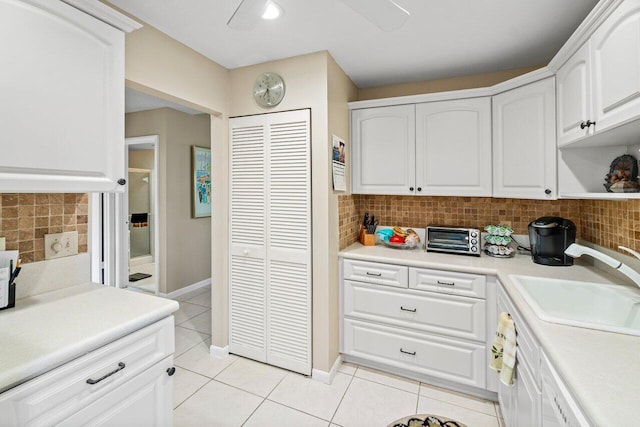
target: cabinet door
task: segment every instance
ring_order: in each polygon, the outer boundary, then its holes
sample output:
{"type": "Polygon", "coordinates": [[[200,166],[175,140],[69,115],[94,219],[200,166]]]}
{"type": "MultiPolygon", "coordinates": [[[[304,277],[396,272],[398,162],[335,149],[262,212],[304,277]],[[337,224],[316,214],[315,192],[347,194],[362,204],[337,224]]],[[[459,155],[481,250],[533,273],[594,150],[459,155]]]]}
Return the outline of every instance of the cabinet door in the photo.
{"type": "Polygon", "coordinates": [[[392,194],[403,195],[414,194],[415,174],[415,105],[395,106],[353,110],[351,114],[352,136],[352,193],[367,194],[392,194]]]}
{"type": "Polygon", "coordinates": [[[542,81],[530,84],[498,95],[493,97],[493,197],[500,197],[542,199],[556,199],[556,148],[555,125],[555,92],[553,77],[542,81]]]}
{"type": "Polygon", "coordinates": [[[517,376],[516,380],[518,383],[515,393],[517,403],[515,405],[517,412],[515,425],[519,427],[540,427],[541,423],[541,394],[536,385],[533,377],[529,370],[526,362],[521,362],[517,364],[517,376]]]}
{"type": "Polygon", "coordinates": [[[32,192],[37,191],[65,192],[112,191],[123,188],[116,182],[125,176],[124,161],[124,33],[62,2],[52,0],[33,2],[10,0],[0,0],[0,56],[3,60],[0,70],[0,116],[2,120],[0,167],[0,191],[32,192]]]}
{"type": "Polygon", "coordinates": [[[492,191],[491,178],[491,102],[489,97],[417,104],[416,109],[416,194],[451,196],[491,196],[492,191]]]}
{"type": "Polygon", "coordinates": [[[168,375],[167,370],[173,366],[173,356],[170,356],[93,403],[81,409],[75,414],[57,425],[64,427],[79,426],[111,426],[115,427],[128,426],[170,427],[173,423],[173,406],[172,402],[173,378],[168,375]]]}
{"type": "Polygon", "coordinates": [[[589,135],[593,128],[581,128],[582,123],[593,119],[591,109],[590,51],[590,43],[588,40],[556,73],[557,95],[557,132],[558,146],[562,146],[589,135]]]}
{"type": "Polygon", "coordinates": [[[627,1],[622,3],[605,22],[596,30],[591,39],[593,84],[594,112],[597,130],[604,130],[640,116],[640,3],[632,1],[627,1]]]}

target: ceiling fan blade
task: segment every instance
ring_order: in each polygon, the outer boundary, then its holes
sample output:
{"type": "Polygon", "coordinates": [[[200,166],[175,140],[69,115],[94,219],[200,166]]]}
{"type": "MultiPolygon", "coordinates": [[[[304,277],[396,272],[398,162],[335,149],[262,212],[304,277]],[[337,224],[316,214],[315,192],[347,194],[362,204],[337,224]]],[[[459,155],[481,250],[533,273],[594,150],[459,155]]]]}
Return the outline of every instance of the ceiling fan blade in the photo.
{"type": "Polygon", "coordinates": [[[232,16],[227,23],[227,26],[234,29],[241,30],[250,30],[254,28],[265,11],[269,0],[242,0],[232,16]]]}
{"type": "Polygon", "coordinates": [[[392,31],[402,28],[410,16],[409,12],[397,4],[392,0],[340,0],[345,4],[384,31],[392,31]]]}

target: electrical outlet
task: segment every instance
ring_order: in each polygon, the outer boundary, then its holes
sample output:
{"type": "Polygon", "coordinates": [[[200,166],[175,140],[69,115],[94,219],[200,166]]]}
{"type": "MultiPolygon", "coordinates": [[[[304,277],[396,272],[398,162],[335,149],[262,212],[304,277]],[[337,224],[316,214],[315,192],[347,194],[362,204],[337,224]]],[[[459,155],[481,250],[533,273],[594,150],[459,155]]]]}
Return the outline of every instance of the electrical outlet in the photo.
{"type": "Polygon", "coordinates": [[[2,251],[6,250],[6,238],[4,237],[0,237],[0,251],[2,251]]]}
{"type": "Polygon", "coordinates": [[[72,232],[68,232],[52,234],[45,234],[44,238],[45,260],[59,258],[78,254],[78,234],[76,230],[72,232]]]}
{"type": "Polygon", "coordinates": [[[499,219],[499,225],[501,225],[507,227],[512,228],[512,222],[508,220],[501,219],[500,221],[499,219]]]}

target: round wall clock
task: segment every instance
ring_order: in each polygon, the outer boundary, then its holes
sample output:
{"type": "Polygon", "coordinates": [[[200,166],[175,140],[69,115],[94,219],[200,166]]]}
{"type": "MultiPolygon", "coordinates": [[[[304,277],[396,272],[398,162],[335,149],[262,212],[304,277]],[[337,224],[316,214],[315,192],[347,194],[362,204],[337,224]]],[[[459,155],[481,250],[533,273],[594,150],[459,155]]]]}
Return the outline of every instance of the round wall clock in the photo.
{"type": "Polygon", "coordinates": [[[285,85],[281,76],[272,72],[265,72],[256,79],[253,89],[253,94],[256,101],[260,106],[269,108],[278,105],[282,100],[285,94],[285,85]]]}

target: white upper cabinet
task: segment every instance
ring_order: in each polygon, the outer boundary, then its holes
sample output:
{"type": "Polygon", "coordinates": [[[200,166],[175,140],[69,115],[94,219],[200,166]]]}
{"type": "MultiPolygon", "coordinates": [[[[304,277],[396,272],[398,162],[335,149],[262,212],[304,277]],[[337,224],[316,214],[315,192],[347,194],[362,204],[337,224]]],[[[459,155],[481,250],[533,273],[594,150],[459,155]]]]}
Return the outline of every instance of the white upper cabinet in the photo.
{"type": "Polygon", "coordinates": [[[584,124],[591,118],[591,105],[590,64],[589,57],[591,43],[587,42],[580,48],[558,72],[556,76],[557,88],[557,131],[558,145],[560,146],[575,140],[588,136],[593,128],[584,124]]]}
{"type": "MultiPolygon", "coordinates": [[[[585,42],[557,72],[558,120],[558,147],[568,146],[606,130],[616,128],[640,118],[640,1],[623,1],[602,23],[585,42]]],[[[611,145],[626,145],[631,142],[635,143],[637,132],[632,129],[628,131],[621,130],[612,138],[602,138],[581,142],[578,146],[611,145]]]]}
{"type": "Polygon", "coordinates": [[[555,125],[555,92],[553,77],[502,93],[493,97],[493,197],[503,197],[537,199],[556,199],[556,148],[555,125]]]}
{"type": "Polygon", "coordinates": [[[491,196],[491,102],[489,97],[425,103],[416,105],[416,194],[430,195],[469,196],[491,196]]]}
{"type": "Polygon", "coordinates": [[[125,177],[124,155],[124,32],[58,0],[27,1],[0,0],[0,56],[3,60],[0,69],[0,116],[2,120],[0,167],[0,192],[62,192],[117,191],[122,187],[117,181],[125,177]]]}
{"type": "Polygon", "coordinates": [[[352,136],[352,192],[363,194],[386,194],[403,195],[414,194],[415,162],[415,105],[398,105],[400,106],[381,107],[353,110],[351,114],[352,136]]]}
{"type": "Polygon", "coordinates": [[[617,125],[640,116],[640,1],[625,1],[612,13],[595,32],[591,39],[592,62],[593,111],[593,119],[596,123],[596,130],[600,131],[617,125]]]}

